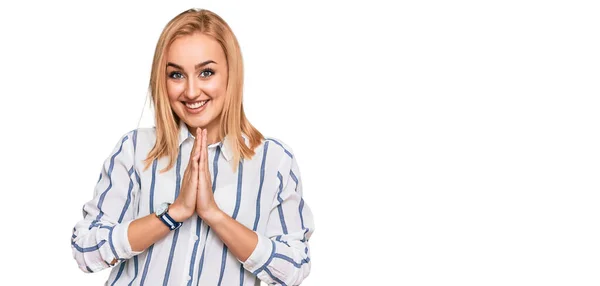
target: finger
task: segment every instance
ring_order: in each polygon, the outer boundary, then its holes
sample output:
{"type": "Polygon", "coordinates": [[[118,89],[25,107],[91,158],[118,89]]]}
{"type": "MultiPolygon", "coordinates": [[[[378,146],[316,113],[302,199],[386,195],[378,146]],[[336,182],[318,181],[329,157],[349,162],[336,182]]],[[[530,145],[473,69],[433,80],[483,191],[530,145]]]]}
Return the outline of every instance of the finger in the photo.
{"type": "Polygon", "coordinates": [[[198,155],[198,157],[199,157],[201,141],[201,128],[197,128],[196,130],[196,134],[193,148],[192,153],[194,156],[198,155]]]}
{"type": "Polygon", "coordinates": [[[184,174],[184,180],[188,180],[191,179],[193,183],[197,181],[199,168],[199,164],[200,151],[199,153],[200,147],[198,147],[198,146],[201,141],[198,137],[196,137],[192,150],[190,154],[190,158],[188,164],[188,168],[187,168],[185,173],[184,174]]]}
{"type": "Polygon", "coordinates": [[[198,181],[197,180],[199,171],[199,163],[198,165],[200,154],[200,148],[199,146],[201,141],[198,135],[200,132],[198,127],[197,129],[193,147],[191,152],[190,155],[190,159],[188,163],[188,167],[184,175],[184,176],[191,172],[190,177],[192,181],[191,183],[193,184],[198,181]]]}
{"type": "MultiPolygon", "coordinates": [[[[203,146],[201,151],[203,154],[204,162],[199,162],[204,165],[205,170],[207,171],[209,170],[208,165],[208,159],[207,136],[207,129],[204,129],[203,132],[203,139],[202,146],[203,146]]],[[[206,175],[208,176],[208,172],[205,173],[207,173],[206,175]]]]}
{"type": "Polygon", "coordinates": [[[200,152],[197,152],[196,150],[196,152],[190,160],[190,163],[192,167],[193,175],[194,178],[197,177],[197,173],[199,172],[199,162],[200,152]]]}
{"type": "Polygon", "coordinates": [[[199,157],[199,168],[200,172],[204,172],[204,167],[205,167],[203,163],[204,158],[204,154],[203,149],[205,148],[204,146],[204,142],[203,137],[204,139],[204,133],[202,129],[198,128],[199,130],[199,137],[198,135],[199,141],[199,145],[198,149],[199,157]]]}
{"type": "MultiPolygon", "coordinates": [[[[191,152],[190,153],[190,158],[188,163],[188,167],[193,165],[193,162],[196,157],[199,150],[198,145],[199,139],[197,135],[196,134],[194,141],[191,152]]],[[[197,134],[198,134],[197,130],[196,133],[197,134]]]]}
{"type": "MultiPolygon", "coordinates": [[[[197,185],[198,183],[199,165],[199,161],[201,153],[199,152],[200,148],[199,144],[201,141],[200,137],[197,135],[201,133],[197,130],[196,135],[197,133],[194,143],[193,151],[192,152],[193,156],[191,158],[189,163],[191,164],[192,169],[192,173],[190,174],[191,178],[191,180],[190,184],[193,186],[197,185]]],[[[201,128],[197,128],[198,130],[201,128]]]]}
{"type": "Polygon", "coordinates": [[[202,152],[204,152],[204,156],[205,158],[204,162],[201,162],[201,164],[204,164],[206,172],[203,172],[205,181],[207,182],[209,186],[212,185],[211,179],[210,177],[209,166],[208,147],[207,148],[208,143],[207,142],[208,138],[207,134],[207,130],[205,130],[205,135],[203,139],[204,139],[204,144],[205,148],[203,148],[202,152]]]}

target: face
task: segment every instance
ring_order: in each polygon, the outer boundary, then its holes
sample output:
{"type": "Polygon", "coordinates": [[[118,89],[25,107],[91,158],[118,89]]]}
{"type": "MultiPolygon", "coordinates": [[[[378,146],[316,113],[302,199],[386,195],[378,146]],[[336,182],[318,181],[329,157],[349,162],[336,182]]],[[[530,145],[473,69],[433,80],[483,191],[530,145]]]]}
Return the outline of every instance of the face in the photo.
{"type": "Polygon", "coordinates": [[[223,108],[228,76],[227,65],[224,52],[218,42],[209,36],[198,33],[191,35],[184,36],[177,39],[172,43],[167,52],[166,83],[169,100],[173,110],[188,126],[192,132],[198,127],[207,129],[212,133],[219,127],[220,115],[223,108]]]}

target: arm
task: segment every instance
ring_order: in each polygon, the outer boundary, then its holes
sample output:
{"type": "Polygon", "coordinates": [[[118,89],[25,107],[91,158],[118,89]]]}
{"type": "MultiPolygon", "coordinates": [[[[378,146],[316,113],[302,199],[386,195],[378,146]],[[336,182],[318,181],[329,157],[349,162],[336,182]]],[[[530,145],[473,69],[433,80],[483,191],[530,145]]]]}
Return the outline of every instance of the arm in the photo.
{"type": "MultiPolygon", "coordinates": [[[[130,223],[128,231],[128,238],[132,251],[137,252],[141,252],[168,234],[171,230],[154,214],[150,214],[146,216],[135,220],[130,223]]],[[[174,215],[175,212],[179,213],[173,205],[169,209],[168,213],[175,220],[181,222],[185,219],[181,219],[181,215],[174,215]]]]}
{"type": "Polygon", "coordinates": [[[256,247],[258,241],[258,237],[256,233],[240,223],[219,209],[204,216],[204,220],[219,237],[228,248],[230,252],[240,260],[245,261],[251,254],[256,247]]]}
{"type": "Polygon", "coordinates": [[[95,272],[114,265],[119,260],[125,260],[139,253],[132,250],[128,242],[127,231],[130,222],[133,218],[133,211],[132,200],[135,192],[139,191],[136,174],[133,165],[133,147],[132,138],[134,134],[130,132],[123,136],[116,145],[111,154],[105,161],[98,181],[96,185],[94,198],[83,206],[84,219],[78,222],[74,228],[71,243],[73,255],[81,269],[86,272],[95,272]]]}
{"type": "MultiPolygon", "coordinates": [[[[71,242],[73,255],[81,269],[86,272],[95,272],[113,266],[120,261],[126,260],[140,253],[154,243],[165,236],[170,232],[169,228],[153,214],[134,220],[132,201],[133,193],[139,191],[138,178],[134,168],[134,159],[132,138],[136,131],[124,135],[114,149],[110,157],[106,159],[98,182],[96,186],[94,199],[83,206],[84,219],[78,222],[74,229],[71,242]]],[[[195,192],[184,190],[169,209],[169,213],[176,221],[183,221],[194,213],[195,192]],[[192,203],[192,207],[186,207],[184,201],[188,196],[192,203]]],[[[184,177],[195,178],[198,176],[187,172],[184,177]]],[[[197,166],[188,169],[197,170],[197,166]]],[[[185,181],[183,186],[188,186],[185,181]]]]}
{"type": "MultiPolygon", "coordinates": [[[[182,222],[186,220],[195,213],[195,207],[198,184],[199,164],[201,140],[201,136],[198,136],[201,129],[199,129],[191,152],[191,156],[182,181],[182,191],[174,202],[169,208],[168,213],[175,221],[182,222]]],[[[150,214],[147,216],[136,220],[131,223],[128,232],[128,236],[131,247],[134,251],[142,251],[161,239],[169,233],[170,229],[154,214],[150,214]]]]}
{"type": "Polygon", "coordinates": [[[291,166],[278,174],[280,182],[279,189],[270,212],[267,227],[266,236],[249,229],[224,213],[218,210],[206,215],[205,220],[229,249],[243,264],[245,268],[267,283],[276,283],[280,285],[298,285],[310,273],[310,264],[308,240],[314,230],[314,225],[311,211],[305,203],[302,197],[302,188],[299,170],[295,159],[291,159],[291,166]]]}

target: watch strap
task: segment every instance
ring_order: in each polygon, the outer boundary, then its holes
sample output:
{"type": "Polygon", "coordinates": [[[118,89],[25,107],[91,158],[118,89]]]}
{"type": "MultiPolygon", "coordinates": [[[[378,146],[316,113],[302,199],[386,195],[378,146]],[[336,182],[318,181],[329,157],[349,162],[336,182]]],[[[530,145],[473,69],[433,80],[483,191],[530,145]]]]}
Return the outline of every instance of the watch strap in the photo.
{"type": "Polygon", "coordinates": [[[168,212],[165,212],[163,215],[159,216],[158,216],[160,220],[172,230],[178,229],[182,224],[182,222],[178,222],[174,220],[171,216],[169,216],[168,212]]]}

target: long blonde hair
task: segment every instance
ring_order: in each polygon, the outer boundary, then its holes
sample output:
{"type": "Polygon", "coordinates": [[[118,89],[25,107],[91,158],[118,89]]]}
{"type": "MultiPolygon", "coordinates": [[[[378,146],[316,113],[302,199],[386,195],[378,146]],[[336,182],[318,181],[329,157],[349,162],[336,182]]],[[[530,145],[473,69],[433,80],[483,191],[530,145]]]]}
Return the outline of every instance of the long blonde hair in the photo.
{"type": "Polygon", "coordinates": [[[243,65],[241,51],[237,40],[231,29],[223,19],[213,12],[206,10],[190,9],[179,14],[168,23],[163,30],[156,46],[152,67],[149,89],[155,109],[156,143],[144,161],[146,170],[155,160],[165,156],[169,156],[169,165],[160,172],[166,172],[174,166],[179,150],[178,145],[179,123],[180,119],[172,110],[166,89],[166,60],[165,53],[176,38],[199,32],[212,37],[219,43],[225,53],[228,71],[227,88],[224,105],[220,117],[220,132],[218,140],[223,140],[226,135],[233,154],[232,167],[234,173],[241,159],[250,158],[255,154],[254,150],[262,141],[264,137],[246,118],[243,107],[243,65]],[[250,148],[245,144],[242,132],[248,137],[250,148]]]}

